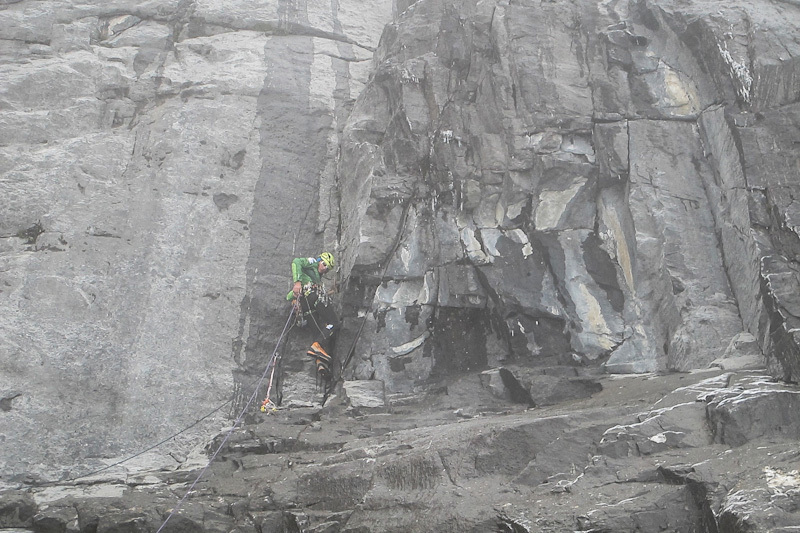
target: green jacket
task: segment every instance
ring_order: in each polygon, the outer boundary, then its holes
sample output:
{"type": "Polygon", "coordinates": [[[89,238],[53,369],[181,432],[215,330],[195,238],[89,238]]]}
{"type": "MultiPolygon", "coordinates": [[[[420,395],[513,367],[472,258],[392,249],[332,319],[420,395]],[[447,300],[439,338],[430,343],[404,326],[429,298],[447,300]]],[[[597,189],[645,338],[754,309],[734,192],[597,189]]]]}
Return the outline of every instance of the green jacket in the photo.
{"type": "MultiPolygon", "coordinates": [[[[304,287],[308,284],[320,284],[321,280],[321,275],[318,270],[319,261],[315,258],[295,258],[292,262],[291,266],[292,272],[292,283],[300,281],[304,287]]],[[[293,293],[291,290],[287,295],[286,300],[293,300],[293,293]]]]}

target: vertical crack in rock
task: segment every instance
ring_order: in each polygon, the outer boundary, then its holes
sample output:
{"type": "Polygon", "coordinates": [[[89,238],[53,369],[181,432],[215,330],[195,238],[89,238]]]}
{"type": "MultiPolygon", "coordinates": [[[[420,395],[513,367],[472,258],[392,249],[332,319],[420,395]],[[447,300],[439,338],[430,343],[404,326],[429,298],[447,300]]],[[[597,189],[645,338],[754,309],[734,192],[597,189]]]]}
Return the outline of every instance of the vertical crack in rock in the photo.
{"type": "MultiPolygon", "coordinates": [[[[237,381],[265,366],[290,309],[273,290],[281,286],[280,279],[290,280],[290,264],[293,257],[320,253],[323,243],[316,233],[314,217],[301,217],[302,212],[319,211],[320,174],[325,164],[327,132],[330,128],[331,117],[324,108],[314,109],[318,104],[312,100],[312,71],[315,58],[315,44],[311,37],[290,35],[268,37],[265,43],[266,75],[258,100],[257,109],[261,137],[259,157],[262,163],[259,180],[256,186],[250,225],[250,255],[247,268],[248,286],[247,304],[243,304],[243,357],[239,357],[244,373],[237,381]]],[[[282,0],[277,9],[282,22],[308,22],[304,4],[300,6],[282,0]]],[[[291,340],[285,347],[285,358],[290,358],[298,349],[291,340]]]]}

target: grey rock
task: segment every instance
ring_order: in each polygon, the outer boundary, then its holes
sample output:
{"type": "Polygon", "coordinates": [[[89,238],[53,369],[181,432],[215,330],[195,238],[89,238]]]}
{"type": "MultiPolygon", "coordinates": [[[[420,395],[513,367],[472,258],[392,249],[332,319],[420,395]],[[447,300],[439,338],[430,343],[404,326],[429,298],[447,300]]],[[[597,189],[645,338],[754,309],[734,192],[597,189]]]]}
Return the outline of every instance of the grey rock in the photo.
{"type": "Polygon", "coordinates": [[[752,0],[729,6],[699,1],[573,2],[442,0],[351,2],[18,2],[4,0],[0,9],[0,197],[0,429],[2,486],[18,487],[0,495],[2,527],[90,531],[155,531],[219,444],[228,444],[171,528],[197,531],[484,531],[502,527],[544,531],[605,530],[782,530],[796,525],[796,389],[800,367],[800,244],[797,172],[798,83],[797,2],[752,0]],[[293,326],[285,296],[291,258],[334,250],[340,269],[325,281],[344,320],[336,358],[350,361],[328,397],[305,353],[314,331],[293,326]],[[259,379],[272,353],[280,356],[271,390],[279,408],[263,414],[255,409],[268,385],[259,379]],[[98,476],[78,479],[172,435],[164,449],[98,476]],[[243,431],[219,433],[241,412],[243,431]]]}
{"type": "Polygon", "coordinates": [[[0,494],[0,527],[7,528],[24,528],[32,526],[34,517],[36,515],[37,507],[32,497],[24,492],[18,492],[10,491],[0,494]]]}
{"type": "Polygon", "coordinates": [[[765,362],[756,338],[751,333],[743,332],[734,337],[725,351],[722,357],[713,361],[710,365],[726,370],[756,370],[765,368],[765,362]]]}
{"type": "MultiPolygon", "coordinates": [[[[292,256],[316,254],[321,246],[335,247],[330,164],[336,153],[336,131],[368,75],[369,60],[383,26],[391,19],[392,2],[326,5],[312,3],[288,16],[276,3],[227,2],[225,8],[197,2],[114,2],[90,3],[5,2],[0,15],[3,85],[0,89],[0,192],[4,205],[0,226],[3,387],[19,392],[0,422],[4,448],[17,450],[0,458],[3,481],[31,471],[55,479],[75,461],[82,474],[143,444],[168,437],[228,401],[246,371],[263,364],[262,354],[271,351],[285,313],[283,297],[292,256]],[[31,436],[56,419],[49,438],[60,443],[57,448],[31,436]],[[328,224],[328,234],[314,233],[328,224]]],[[[184,454],[224,426],[227,412],[219,411],[161,451],[184,454]]],[[[313,391],[313,373],[302,374],[309,387],[313,391]]]]}
{"type": "MultiPolygon", "coordinates": [[[[562,38],[535,39],[537,25],[558,24],[561,15],[544,4],[536,21],[513,15],[519,7],[496,5],[489,19],[481,6],[458,2],[459,21],[448,45],[443,45],[438,31],[451,23],[450,12],[436,1],[406,12],[386,33],[376,54],[376,74],[359,98],[346,128],[340,170],[344,177],[342,246],[348,251],[342,269],[355,284],[389,264],[388,281],[404,284],[425,278],[429,292],[438,293],[437,306],[485,308],[476,321],[491,320],[506,343],[504,353],[497,354],[493,334],[475,338],[479,350],[501,357],[541,359],[572,351],[612,372],[698,369],[721,357],[720,341],[726,346],[743,328],[756,337],[765,336],[759,259],[764,253],[752,238],[741,153],[727,117],[735,110],[714,104],[725,97],[745,105],[761,105],[737,39],[716,45],[728,36],[715,18],[696,6],[641,6],[637,12],[575,5],[589,27],[596,28],[603,42],[545,76],[547,61],[536,66],[529,58],[555,57],[562,38]],[[479,272],[480,290],[469,290],[470,299],[448,279],[468,278],[470,267],[479,272]],[[462,251],[444,246],[443,221],[460,238],[462,251]],[[400,203],[411,202],[410,217],[400,216],[400,203]],[[702,54],[703,47],[715,46],[713,60],[702,54]],[[408,49],[404,36],[413,31],[415,45],[408,49]],[[357,209],[356,205],[387,205],[386,209],[357,209]],[[496,132],[503,128],[513,140],[506,143],[496,132]],[[464,82],[456,87],[443,81],[454,76],[464,82]],[[700,18],[696,24],[686,24],[686,12],[700,18]],[[622,89],[618,79],[627,79],[626,94],[612,94],[622,89]],[[364,137],[364,124],[381,136],[364,137]],[[400,116],[407,117],[408,129],[398,127],[400,116]],[[448,278],[434,276],[447,264],[448,278]],[[380,240],[388,223],[391,238],[380,240]]],[[[467,349],[457,344],[442,350],[449,340],[435,334],[425,341],[433,364],[418,368],[415,379],[436,378],[436,361],[467,349]]],[[[390,375],[398,369],[371,365],[392,391],[409,388],[390,375]]],[[[737,32],[746,32],[746,15],[730,13],[737,32]]],[[[382,349],[362,354],[362,360],[383,359],[382,349]]],[[[365,294],[361,304],[369,309],[377,304],[365,294]]],[[[396,327],[375,333],[395,336],[396,327]]]]}
{"type": "Polygon", "coordinates": [[[767,469],[766,474],[769,480],[770,488],[743,490],[735,491],[726,498],[719,522],[721,530],[734,532],[753,530],[773,531],[779,533],[788,532],[796,528],[797,510],[797,482],[793,474],[789,474],[788,490],[784,490],[780,483],[786,482],[786,476],[783,472],[767,469]]]}
{"type": "Polygon", "coordinates": [[[369,381],[345,381],[342,386],[346,401],[350,409],[354,411],[361,412],[365,411],[372,412],[383,410],[386,406],[385,389],[383,382],[375,380],[369,381]]]}
{"type": "Polygon", "coordinates": [[[762,438],[794,441],[799,438],[796,417],[797,403],[800,399],[800,391],[785,388],[775,384],[764,384],[756,390],[747,388],[728,392],[714,397],[708,404],[708,414],[715,441],[733,446],[739,446],[752,440],[762,438]]]}
{"type": "Polygon", "coordinates": [[[480,375],[480,382],[482,387],[489,390],[492,395],[498,398],[509,400],[511,400],[511,393],[504,380],[501,374],[501,369],[495,368],[482,372],[480,375]]]}
{"type": "Polygon", "coordinates": [[[80,531],[78,513],[74,507],[56,507],[54,508],[48,508],[36,514],[33,518],[33,526],[34,530],[46,533],[76,533],[80,531]]]}
{"type": "MultiPolygon", "coordinates": [[[[737,521],[759,531],[787,527],[797,516],[793,498],[797,488],[795,440],[783,435],[753,433],[746,442],[727,444],[715,441],[714,434],[741,426],[737,420],[714,416],[710,407],[721,399],[752,397],[792,390],[753,374],[719,374],[712,371],[660,376],[598,377],[603,389],[591,398],[573,401],[565,412],[564,403],[489,417],[484,414],[461,420],[450,411],[447,396],[422,398],[396,405],[394,415],[366,412],[321,423],[312,420],[318,410],[280,409],[235,435],[184,509],[174,516],[172,528],[211,531],[234,529],[252,531],[255,523],[277,528],[335,531],[350,530],[447,530],[455,520],[458,530],[491,528],[495,522],[523,524],[544,530],[644,530],[669,523],[674,531],[727,530],[737,521]],[[421,525],[420,515],[435,510],[421,525]]],[[[200,465],[160,475],[161,484],[130,486],[115,495],[98,485],[82,496],[63,487],[31,489],[40,503],[27,500],[40,520],[68,508],[77,509],[80,529],[156,528],[175,501],[167,487],[179,493],[198,475],[200,465]],[[141,509],[159,509],[160,515],[141,509]]],[[[486,397],[458,398],[462,408],[472,409],[489,403],[486,397]]],[[[759,403],[745,403],[741,409],[761,414],[759,403]]],[[[780,395],[771,395],[772,401],[772,410],[779,408],[780,395]]],[[[18,494],[5,500],[25,504],[18,494]]]]}

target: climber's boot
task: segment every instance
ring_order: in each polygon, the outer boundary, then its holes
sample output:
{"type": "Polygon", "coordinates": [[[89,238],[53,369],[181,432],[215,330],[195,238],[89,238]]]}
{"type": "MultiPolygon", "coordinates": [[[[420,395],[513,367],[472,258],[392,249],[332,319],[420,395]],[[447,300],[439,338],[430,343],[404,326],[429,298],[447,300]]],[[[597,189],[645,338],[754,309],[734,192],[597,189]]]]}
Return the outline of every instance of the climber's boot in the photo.
{"type": "Polygon", "coordinates": [[[317,371],[323,379],[328,380],[331,376],[330,363],[331,365],[331,358],[318,342],[314,342],[308,351],[308,355],[314,358],[317,366],[317,371]]]}

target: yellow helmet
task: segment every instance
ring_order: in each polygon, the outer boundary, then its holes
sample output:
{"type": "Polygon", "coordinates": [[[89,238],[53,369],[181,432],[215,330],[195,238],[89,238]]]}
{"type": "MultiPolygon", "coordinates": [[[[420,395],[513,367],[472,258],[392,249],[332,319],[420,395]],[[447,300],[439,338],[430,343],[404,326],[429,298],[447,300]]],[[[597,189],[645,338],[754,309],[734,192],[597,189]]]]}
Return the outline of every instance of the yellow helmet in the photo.
{"type": "Polygon", "coordinates": [[[328,269],[333,269],[335,265],[335,260],[333,254],[328,252],[324,252],[320,254],[320,260],[326,265],[328,269]]]}

